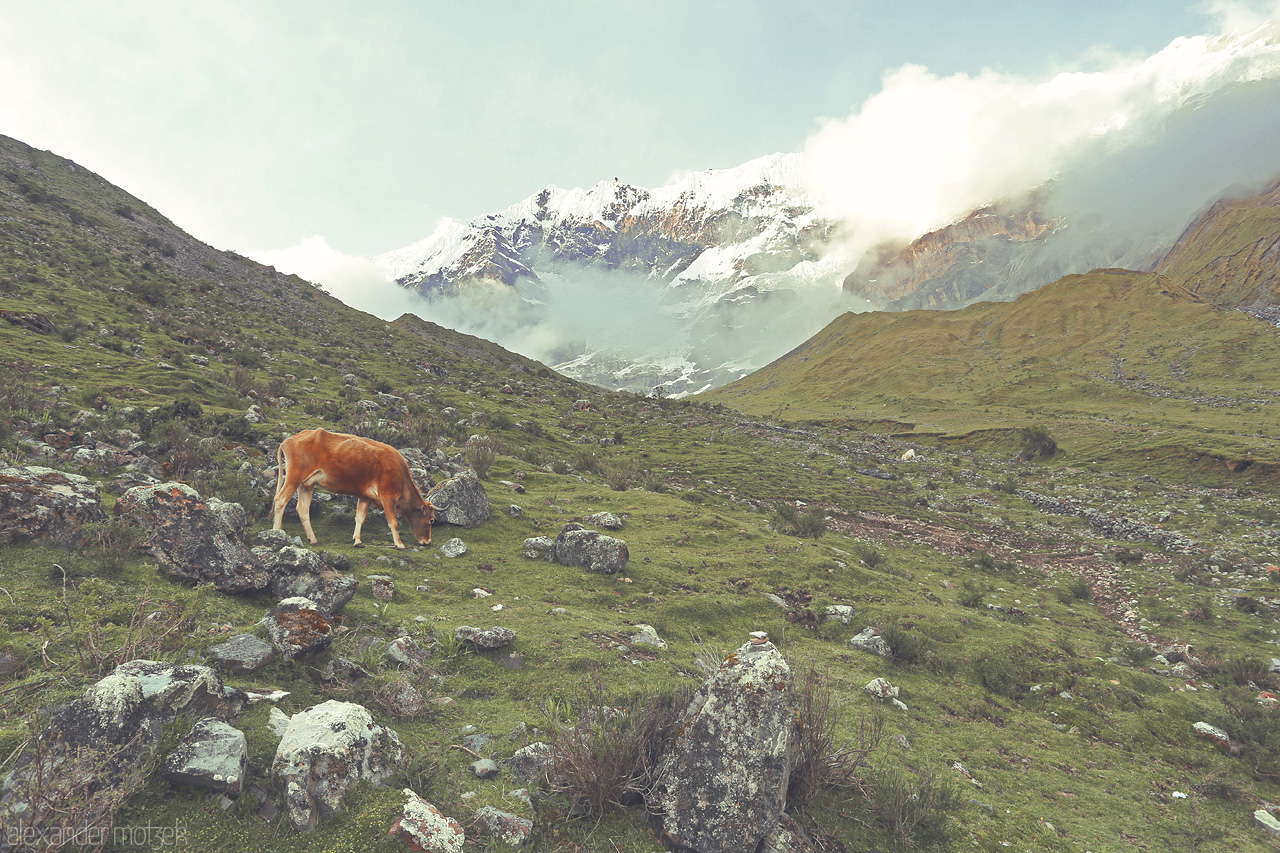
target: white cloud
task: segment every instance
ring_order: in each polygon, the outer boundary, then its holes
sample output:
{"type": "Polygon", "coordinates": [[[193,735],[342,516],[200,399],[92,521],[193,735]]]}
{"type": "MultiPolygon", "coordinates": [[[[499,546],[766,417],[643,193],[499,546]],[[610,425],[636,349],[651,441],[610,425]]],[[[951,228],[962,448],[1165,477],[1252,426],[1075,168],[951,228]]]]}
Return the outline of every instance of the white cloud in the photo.
{"type": "Polygon", "coordinates": [[[1242,4],[1217,4],[1223,20],[1248,29],[1219,37],[1179,38],[1148,59],[1114,58],[1104,70],[1066,72],[1041,80],[989,71],[940,77],[921,65],[906,65],[885,75],[883,87],[847,118],[828,121],[809,137],[805,152],[806,183],[830,213],[848,224],[855,254],[881,241],[910,239],[947,224],[988,203],[1029,190],[1052,178],[1100,140],[1136,125],[1145,128],[1184,105],[1238,82],[1280,77],[1280,51],[1274,26],[1260,27],[1242,4]]]}
{"type": "Polygon", "coordinates": [[[246,252],[247,256],[261,263],[270,265],[284,273],[297,275],[309,281],[321,284],[328,292],[348,305],[384,319],[394,319],[405,313],[415,313],[425,317],[426,301],[416,294],[393,283],[377,265],[368,259],[345,254],[331,247],[323,236],[315,235],[290,248],[246,252]]]}

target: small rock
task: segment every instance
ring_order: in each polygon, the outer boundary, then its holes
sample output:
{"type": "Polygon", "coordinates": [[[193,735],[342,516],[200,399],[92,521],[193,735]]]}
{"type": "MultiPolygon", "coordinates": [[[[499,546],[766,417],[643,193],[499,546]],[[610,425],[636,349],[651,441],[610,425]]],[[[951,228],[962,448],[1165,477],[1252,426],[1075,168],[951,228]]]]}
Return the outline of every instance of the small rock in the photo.
{"type": "Polygon", "coordinates": [[[283,736],[289,725],[291,717],[283,712],[277,707],[270,707],[268,718],[268,726],[270,730],[278,736],[283,736]]]}
{"type": "Polygon", "coordinates": [[[459,557],[467,553],[467,545],[459,538],[455,537],[451,538],[441,545],[440,550],[441,554],[448,558],[454,558],[459,557]]]}
{"type": "Polygon", "coordinates": [[[844,605],[836,604],[827,606],[825,613],[824,621],[829,622],[837,622],[843,625],[848,625],[852,623],[855,615],[855,607],[848,605],[844,605]]]}
{"type": "Polygon", "coordinates": [[[522,507],[515,504],[509,505],[509,513],[511,518],[519,518],[523,517],[524,511],[522,507]]]}
{"type": "Polygon", "coordinates": [[[270,644],[252,635],[240,635],[220,644],[210,647],[209,651],[215,662],[228,668],[234,675],[245,675],[251,673],[271,660],[274,654],[270,644]]]}
{"type": "Polygon", "coordinates": [[[529,843],[532,839],[533,825],[532,821],[490,806],[483,806],[475,812],[475,822],[483,833],[497,839],[505,844],[518,847],[529,843]]]}
{"type": "Polygon", "coordinates": [[[634,627],[638,630],[630,639],[632,645],[641,644],[650,645],[664,650],[668,645],[658,635],[656,631],[652,626],[645,624],[638,624],[634,627]]]}
{"type": "Polygon", "coordinates": [[[602,528],[608,530],[620,530],[623,526],[623,520],[616,515],[610,512],[601,512],[587,516],[584,520],[585,522],[602,528]]]}
{"type": "Polygon", "coordinates": [[[227,793],[234,796],[239,794],[244,781],[248,758],[246,737],[243,732],[217,719],[207,718],[196,723],[187,736],[166,758],[162,770],[163,777],[172,784],[188,785],[227,793]]]}
{"type": "Polygon", "coordinates": [[[481,650],[488,650],[500,648],[508,645],[516,639],[516,632],[510,628],[499,626],[488,629],[480,629],[469,626],[462,626],[455,630],[456,641],[469,643],[481,650]]]}
{"type": "Polygon", "coordinates": [[[389,601],[394,598],[395,590],[395,585],[394,581],[390,576],[384,575],[371,575],[367,578],[371,581],[371,589],[373,597],[378,600],[389,601]]]}
{"type": "Polygon", "coordinates": [[[435,806],[422,798],[410,789],[406,788],[402,790],[408,799],[402,812],[387,833],[400,838],[410,850],[428,853],[460,853],[464,850],[465,834],[460,824],[452,818],[446,816],[435,806]]]}
{"type": "Polygon", "coordinates": [[[865,688],[868,693],[875,697],[883,700],[898,697],[900,693],[900,688],[892,684],[884,678],[877,677],[867,684],[865,688]]]}
{"type": "Polygon", "coordinates": [[[496,763],[491,759],[486,759],[475,760],[469,767],[476,776],[481,779],[488,779],[500,774],[500,769],[496,763]]]}
{"type": "Polygon", "coordinates": [[[1253,814],[1254,823],[1260,827],[1265,832],[1274,836],[1280,836],[1280,822],[1268,811],[1264,809],[1258,809],[1253,814]]]}
{"type": "Polygon", "coordinates": [[[892,651],[886,641],[872,627],[868,627],[850,640],[848,644],[852,647],[858,649],[887,658],[892,656],[892,651]]]}

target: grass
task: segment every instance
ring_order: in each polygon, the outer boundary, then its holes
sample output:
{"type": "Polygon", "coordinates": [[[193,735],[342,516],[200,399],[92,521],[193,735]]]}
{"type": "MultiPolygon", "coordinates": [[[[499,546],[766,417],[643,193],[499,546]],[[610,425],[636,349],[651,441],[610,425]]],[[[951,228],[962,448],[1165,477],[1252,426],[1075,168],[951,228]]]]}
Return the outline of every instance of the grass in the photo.
{"type": "MultiPolygon", "coordinates": [[[[1173,359],[1204,395],[1242,398],[1269,383],[1273,343],[1197,302],[1151,292],[1151,281],[1110,276],[1077,281],[1075,314],[1031,300],[947,315],[845,318],[807,346],[809,374],[788,363],[706,401],[652,400],[581,386],[500,348],[408,316],[389,324],[347,308],[310,285],[193,242],[147,206],[45,154],[3,143],[0,161],[39,161],[53,202],[34,202],[0,179],[0,205],[20,226],[0,232],[0,293],[5,309],[44,313],[69,334],[43,335],[0,322],[1,397],[19,402],[0,411],[0,455],[27,462],[17,434],[136,431],[171,469],[187,466],[203,491],[247,503],[251,536],[268,525],[253,478],[273,464],[272,442],[301,428],[348,423],[379,386],[405,398],[405,415],[373,424],[424,450],[461,454],[472,431],[493,438],[495,451],[484,485],[496,512],[477,529],[436,528],[437,543],[457,534],[469,547],[464,558],[444,559],[435,546],[396,551],[380,518],[366,523],[366,549],[350,548],[351,517],[316,513],[317,548],[348,556],[361,589],[343,615],[348,638],[392,638],[402,627],[436,653],[422,673],[402,673],[340,638],[337,650],[373,672],[361,686],[327,685],[311,677],[320,662],[272,663],[234,685],[287,689],[286,714],[332,697],[360,702],[403,737],[414,762],[390,788],[361,787],[342,812],[310,837],[255,817],[247,800],[224,813],[203,794],[151,780],[117,813],[116,824],[183,826],[191,850],[399,850],[385,835],[409,785],[465,824],[481,804],[535,816],[515,798],[509,773],[481,783],[458,745],[467,724],[495,737],[485,753],[501,759],[547,731],[546,707],[575,710],[589,678],[642,695],[665,695],[701,682],[704,663],[735,650],[752,630],[766,630],[797,671],[827,671],[829,698],[847,711],[826,733],[834,743],[857,743],[867,716],[877,717],[886,746],[873,763],[880,805],[833,788],[808,795],[803,821],[851,850],[937,843],[941,849],[1103,850],[1138,841],[1154,849],[1269,850],[1247,817],[1256,800],[1280,801],[1271,765],[1230,758],[1188,734],[1199,719],[1233,728],[1266,751],[1271,723],[1233,681],[1273,654],[1277,501],[1268,463],[1274,414],[1139,394],[1113,382],[1101,349],[1126,345],[1125,368],[1182,388],[1156,361],[1173,359]],[[523,556],[522,542],[604,509],[627,517],[628,571],[610,578],[523,556]],[[1020,488],[1139,518],[1194,538],[1206,551],[1172,555],[1148,544],[1106,540],[1080,518],[1043,514],[1017,495],[1020,488]],[[920,356],[873,377],[841,360],[839,335],[919,347],[920,356]],[[1195,690],[1151,671],[1151,650],[1137,635],[1190,645],[1209,663],[1195,690]],[[1111,330],[1105,305],[1158,297],[1184,332],[1160,339],[1160,326],[1111,330]],[[457,647],[451,634],[460,625],[512,627],[519,661],[457,647]],[[962,792],[942,834],[908,814],[902,791],[935,792],[941,804],[953,784],[962,792]],[[376,699],[401,677],[442,703],[400,720],[376,699]],[[850,649],[846,641],[868,625],[886,629],[899,656],[888,660],[850,649]],[[823,527],[801,537],[779,530],[774,510],[802,502],[823,527]],[[1059,452],[1023,465],[1011,462],[1031,427],[1050,432],[1059,452]],[[899,685],[906,710],[882,706],[862,689],[875,676],[899,685]],[[965,342],[973,371],[946,355],[934,336],[948,327],[965,342]],[[387,604],[371,598],[367,575],[391,574],[399,591],[387,604]],[[635,623],[654,625],[668,649],[631,645],[635,623]],[[854,605],[853,625],[821,622],[828,604],[854,605]],[[263,402],[273,385],[297,401],[286,409],[263,402]],[[256,401],[268,421],[252,426],[241,415],[256,401]],[[1258,462],[1233,474],[1225,460],[1249,456],[1258,462]],[[857,474],[855,468],[883,468],[893,481],[857,474]],[[916,462],[897,461],[907,444],[920,448],[916,462]],[[455,428],[477,411],[484,427],[455,428]],[[760,422],[781,412],[783,431],[760,422]]],[[[123,654],[189,662],[235,633],[258,631],[269,596],[229,596],[175,582],[104,527],[97,545],[73,553],[30,544],[0,546],[0,650],[21,659],[23,670],[0,684],[0,758],[24,742],[32,710],[69,699],[123,654]]],[[[587,821],[543,810],[539,849],[650,851],[661,845],[639,807],[608,805],[587,821]]],[[[248,736],[253,780],[263,785],[276,742],[260,705],[235,720],[248,736]]],[[[104,487],[117,471],[89,472],[104,487]]]]}

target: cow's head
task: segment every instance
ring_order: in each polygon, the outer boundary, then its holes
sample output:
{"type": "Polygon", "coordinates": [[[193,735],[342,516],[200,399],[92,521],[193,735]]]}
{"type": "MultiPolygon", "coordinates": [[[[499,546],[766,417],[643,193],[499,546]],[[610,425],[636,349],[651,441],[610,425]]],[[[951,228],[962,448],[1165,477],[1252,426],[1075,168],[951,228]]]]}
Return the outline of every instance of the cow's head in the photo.
{"type": "Polygon", "coordinates": [[[415,500],[405,513],[411,529],[415,537],[420,545],[429,545],[431,541],[431,529],[434,521],[435,509],[434,505],[428,501],[423,500],[419,502],[415,500]]]}

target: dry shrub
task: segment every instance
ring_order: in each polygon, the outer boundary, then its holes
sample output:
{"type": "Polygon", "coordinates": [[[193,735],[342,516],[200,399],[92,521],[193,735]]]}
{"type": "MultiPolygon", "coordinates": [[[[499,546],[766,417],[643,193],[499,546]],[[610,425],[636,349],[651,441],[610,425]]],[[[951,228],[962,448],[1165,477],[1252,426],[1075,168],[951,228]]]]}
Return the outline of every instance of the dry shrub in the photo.
{"type": "Polygon", "coordinates": [[[855,736],[851,740],[840,738],[836,733],[843,716],[842,702],[831,689],[829,675],[810,666],[799,683],[797,715],[794,747],[796,758],[790,777],[787,800],[790,807],[802,810],[820,789],[832,787],[848,788],[866,793],[860,777],[869,757],[880,746],[881,734],[878,719],[862,717],[858,722],[855,736]]]}
{"type": "MultiPolygon", "coordinates": [[[[117,809],[142,787],[154,767],[153,752],[142,746],[142,735],[141,731],[123,744],[109,744],[103,747],[71,746],[46,734],[34,736],[8,781],[13,798],[0,807],[0,821],[10,850],[47,850],[72,849],[94,853],[102,850],[113,841],[114,816],[117,809]]],[[[44,725],[34,715],[29,723],[33,731],[44,725]]]]}
{"type": "Polygon", "coordinates": [[[374,693],[373,701],[397,719],[408,720],[416,718],[425,710],[427,699],[408,677],[402,676],[380,686],[374,693]]]}
{"type": "Polygon", "coordinates": [[[959,806],[961,798],[954,781],[930,766],[913,775],[900,765],[889,763],[874,769],[866,779],[868,800],[879,821],[897,843],[905,847],[921,846],[938,842],[945,836],[948,812],[959,806]]]}
{"type": "Polygon", "coordinates": [[[686,688],[667,693],[645,693],[632,696],[624,704],[607,693],[597,673],[587,684],[586,692],[570,725],[560,718],[549,719],[549,734],[553,758],[548,774],[552,790],[567,795],[573,813],[600,816],[612,805],[621,807],[637,803],[655,781],[658,764],[674,738],[676,722],[688,701],[689,693],[686,688]]]}
{"type": "Polygon", "coordinates": [[[466,450],[466,456],[469,466],[475,470],[477,475],[482,479],[486,479],[491,468],[501,451],[501,446],[498,440],[491,437],[482,437],[473,443],[469,444],[466,450]]]}

